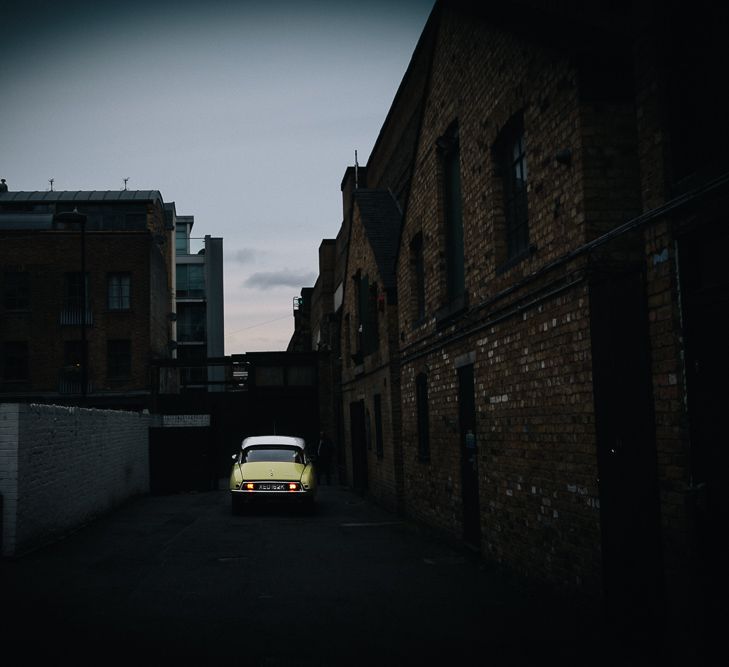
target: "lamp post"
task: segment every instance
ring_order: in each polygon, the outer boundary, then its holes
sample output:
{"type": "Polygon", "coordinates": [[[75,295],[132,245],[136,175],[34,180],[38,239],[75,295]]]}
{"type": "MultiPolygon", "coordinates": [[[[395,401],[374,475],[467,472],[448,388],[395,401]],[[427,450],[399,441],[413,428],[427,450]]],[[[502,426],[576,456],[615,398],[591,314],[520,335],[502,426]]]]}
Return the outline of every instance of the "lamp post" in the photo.
{"type": "Polygon", "coordinates": [[[87,393],[88,364],[87,351],[87,334],[86,330],[87,320],[86,250],[86,228],[87,216],[79,212],[76,207],[72,212],[65,212],[59,213],[54,216],[55,220],[63,223],[78,224],[80,228],[81,246],[81,391],[82,401],[85,402],[87,393]]]}

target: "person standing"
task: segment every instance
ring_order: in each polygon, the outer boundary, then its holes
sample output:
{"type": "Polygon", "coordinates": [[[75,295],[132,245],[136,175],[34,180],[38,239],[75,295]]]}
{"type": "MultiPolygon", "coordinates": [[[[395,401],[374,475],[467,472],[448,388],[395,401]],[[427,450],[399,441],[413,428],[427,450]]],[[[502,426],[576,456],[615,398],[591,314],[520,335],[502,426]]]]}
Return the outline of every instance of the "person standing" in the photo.
{"type": "Polygon", "coordinates": [[[331,464],[333,445],[331,441],[322,429],[320,436],[316,454],[317,458],[316,462],[317,468],[317,480],[320,484],[324,476],[327,484],[331,484],[331,464]]]}

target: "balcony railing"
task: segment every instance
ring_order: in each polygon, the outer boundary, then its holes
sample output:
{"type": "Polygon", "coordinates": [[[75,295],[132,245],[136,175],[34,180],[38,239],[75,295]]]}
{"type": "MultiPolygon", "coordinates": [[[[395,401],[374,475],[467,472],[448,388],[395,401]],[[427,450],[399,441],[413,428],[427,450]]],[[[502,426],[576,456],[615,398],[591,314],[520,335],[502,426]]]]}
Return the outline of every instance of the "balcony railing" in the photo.
{"type": "MultiPolygon", "coordinates": [[[[81,326],[84,315],[83,308],[74,308],[66,307],[61,310],[59,318],[59,322],[61,326],[81,326]]],[[[86,326],[93,326],[93,314],[90,308],[86,308],[85,321],[86,326]]]]}
{"type": "Polygon", "coordinates": [[[201,254],[205,249],[205,237],[190,237],[187,240],[187,251],[177,248],[177,255],[196,255],[201,254]]]}
{"type": "MultiPolygon", "coordinates": [[[[59,380],[59,394],[78,395],[82,394],[82,381],[61,376],[59,380]]],[[[91,382],[87,381],[86,395],[92,393],[93,386],[91,382]]]]}

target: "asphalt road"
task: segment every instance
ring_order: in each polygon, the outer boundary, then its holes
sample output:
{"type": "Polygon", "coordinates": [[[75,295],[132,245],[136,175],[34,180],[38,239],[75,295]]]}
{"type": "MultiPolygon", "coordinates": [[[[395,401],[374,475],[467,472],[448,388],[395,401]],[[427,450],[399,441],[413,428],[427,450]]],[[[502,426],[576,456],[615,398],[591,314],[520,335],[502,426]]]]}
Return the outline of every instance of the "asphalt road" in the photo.
{"type": "Polygon", "coordinates": [[[419,664],[520,665],[543,664],[548,658],[595,665],[602,649],[597,639],[599,624],[584,609],[557,599],[472,554],[340,487],[321,487],[317,511],[311,515],[283,509],[268,509],[239,516],[231,515],[228,494],[222,483],[219,491],[139,498],[52,546],[17,559],[0,561],[2,618],[0,645],[3,654],[17,648],[17,666],[48,658],[163,662],[210,663],[221,658],[239,665],[288,665],[419,664]]]}

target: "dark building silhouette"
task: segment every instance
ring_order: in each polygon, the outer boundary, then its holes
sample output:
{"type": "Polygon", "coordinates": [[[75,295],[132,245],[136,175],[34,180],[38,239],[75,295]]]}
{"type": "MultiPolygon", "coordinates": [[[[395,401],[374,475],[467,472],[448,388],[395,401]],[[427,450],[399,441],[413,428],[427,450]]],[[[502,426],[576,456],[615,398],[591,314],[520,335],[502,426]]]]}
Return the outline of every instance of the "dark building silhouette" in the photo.
{"type": "Polygon", "coordinates": [[[719,257],[728,231],[723,221],[729,192],[727,105],[715,85],[722,77],[721,33],[727,26],[725,8],[713,7],[707,16],[684,5],[508,2],[474,11],[467,2],[437,2],[374,145],[361,184],[350,166],[342,183],[344,218],[337,238],[333,312],[312,302],[312,332],[334,321],[340,330],[334,389],[346,482],[471,545],[488,558],[554,586],[603,601],[608,620],[629,637],[665,631],[658,641],[699,648],[714,636],[728,555],[716,528],[727,520],[726,449],[719,429],[721,410],[727,403],[727,353],[719,323],[729,297],[729,285],[719,257]]]}
{"type": "Polygon", "coordinates": [[[0,194],[0,288],[2,296],[0,327],[0,391],[4,400],[74,403],[82,398],[88,404],[138,408],[147,407],[150,387],[150,360],[170,357],[174,236],[173,226],[166,219],[163,199],[158,191],[54,191],[48,192],[8,192],[0,194]]]}

